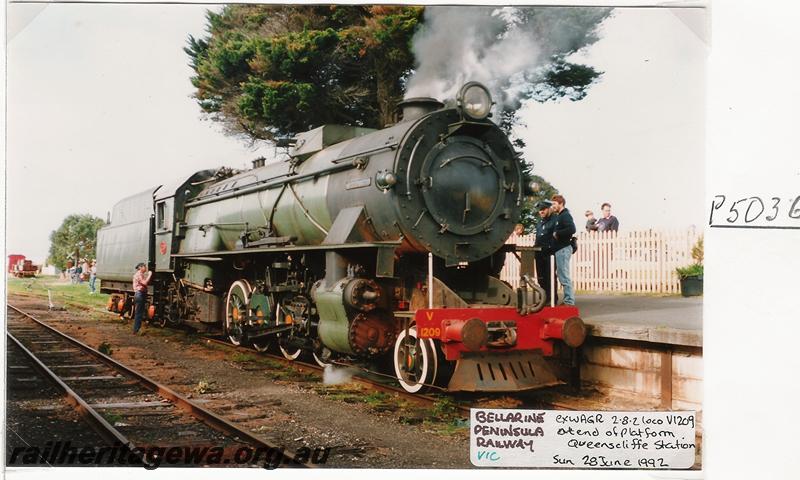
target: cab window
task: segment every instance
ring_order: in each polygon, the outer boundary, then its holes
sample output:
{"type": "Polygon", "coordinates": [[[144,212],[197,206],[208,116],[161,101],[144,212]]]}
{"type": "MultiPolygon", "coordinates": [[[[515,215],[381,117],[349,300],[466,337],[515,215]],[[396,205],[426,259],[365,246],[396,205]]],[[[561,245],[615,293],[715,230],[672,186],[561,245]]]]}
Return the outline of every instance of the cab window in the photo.
{"type": "Polygon", "coordinates": [[[157,210],[156,221],[157,229],[162,230],[166,228],[166,202],[158,202],[157,205],[157,210]]]}

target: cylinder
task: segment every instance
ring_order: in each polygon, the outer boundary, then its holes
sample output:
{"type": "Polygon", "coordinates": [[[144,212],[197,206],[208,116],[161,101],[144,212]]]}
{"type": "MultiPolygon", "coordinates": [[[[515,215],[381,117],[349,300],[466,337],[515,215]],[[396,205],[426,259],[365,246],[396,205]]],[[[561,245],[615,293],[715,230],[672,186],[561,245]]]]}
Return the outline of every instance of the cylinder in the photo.
{"type": "Polygon", "coordinates": [[[346,305],[357,310],[368,312],[376,308],[381,295],[379,287],[374,280],[361,278],[354,278],[347,281],[343,290],[343,300],[346,305]]]}

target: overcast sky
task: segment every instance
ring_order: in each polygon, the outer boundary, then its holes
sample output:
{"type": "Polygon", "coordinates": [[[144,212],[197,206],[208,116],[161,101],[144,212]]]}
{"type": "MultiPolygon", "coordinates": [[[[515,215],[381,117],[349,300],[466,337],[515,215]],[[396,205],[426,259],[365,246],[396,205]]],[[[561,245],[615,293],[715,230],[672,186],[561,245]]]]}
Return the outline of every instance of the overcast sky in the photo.
{"type": "Polygon", "coordinates": [[[693,225],[701,227],[704,219],[704,111],[706,44],[703,38],[706,15],[703,9],[619,9],[604,25],[602,38],[579,59],[606,73],[583,100],[543,104],[531,103],[521,115],[527,127],[519,133],[527,140],[526,159],[534,162],[534,171],[555,185],[567,199],[567,204],[576,220],[582,220],[584,211],[591,208],[599,217],[600,203],[609,202],[623,229],[646,228],[675,228],[693,225]]]}
{"type": "MultiPolygon", "coordinates": [[[[225,136],[216,124],[203,120],[189,81],[192,72],[183,49],[187,36],[204,34],[206,5],[25,5],[9,4],[8,67],[7,252],[21,253],[40,261],[46,257],[50,234],[69,213],[90,213],[103,218],[118,199],[202,168],[224,165],[242,168],[261,153],[270,154],[271,148],[254,151],[241,141],[225,136]]],[[[559,188],[579,223],[586,208],[598,211],[600,202],[611,201],[624,229],[689,227],[703,222],[703,107],[706,46],[702,38],[705,15],[703,10],[650,9],[620,9],[603,27],[603,38],[580,58],[606,73],[583,101],[529,105],[521,114],[527,126],[519,132],[528,144],[524,156],[535,163],[535,171],[559,188]]]]}

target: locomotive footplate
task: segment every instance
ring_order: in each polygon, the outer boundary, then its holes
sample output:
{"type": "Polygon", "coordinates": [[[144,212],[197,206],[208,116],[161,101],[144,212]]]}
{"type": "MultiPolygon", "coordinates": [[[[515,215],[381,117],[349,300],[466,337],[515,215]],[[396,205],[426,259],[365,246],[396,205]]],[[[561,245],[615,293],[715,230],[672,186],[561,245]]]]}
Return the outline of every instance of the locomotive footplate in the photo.
{"type": "Polygon", "coordinates": [[[457,361],[455,369],[447,388],[451,391],[518,391],[550,387],[565,384],[558,380],[540,352],[524,351],[512,351],[501,353],[481,353],[465,354],[457,361]]]}

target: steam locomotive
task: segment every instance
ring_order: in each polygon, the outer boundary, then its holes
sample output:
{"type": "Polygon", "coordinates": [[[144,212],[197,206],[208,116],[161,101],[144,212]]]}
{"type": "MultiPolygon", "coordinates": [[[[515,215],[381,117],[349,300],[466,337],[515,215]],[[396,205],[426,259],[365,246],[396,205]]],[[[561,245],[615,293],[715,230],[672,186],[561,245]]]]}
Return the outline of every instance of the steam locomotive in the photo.
{"type": "Polygon", "coordinates": [[[290,150],[288,160],[265,165],[262,160],[243,172],[226,168],[200,171],[169,184],[155,186],[115,204],[110,223],[98,233],[98,273],[103,291],[112,294],[108,310],[131,315],[133,266],[145,258],[154,274],[148,290],[147,317],[160,326],[184,324],[206,331],[220,330],[234,344],[249,344],[262,351],[275,346],[290,360],[308,351],[321,364],[388,359],[401,386],[411,393],[433,388],[475,391],[515,391],[559,383],[546,357],[582,343],[587,332],[575,306],[545,307],[543,291],[526,277],[517,291],[498,278],[507,253],[516,247],[505,243],[519,218],[525,191],[520,159],[504,133],[489,118],[493,102],[487,88],[472,81],[462,87],[455,101],[447,105],[431,98],[410,98],[398,105],[400,121],[381,130],[328,124],[282,141],[290,150]]]}

